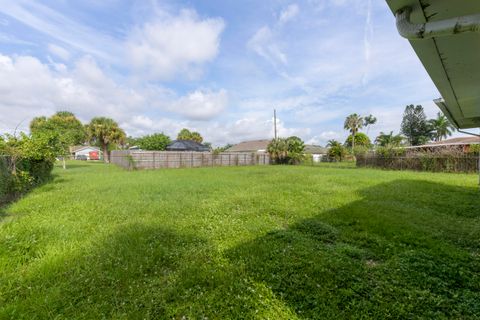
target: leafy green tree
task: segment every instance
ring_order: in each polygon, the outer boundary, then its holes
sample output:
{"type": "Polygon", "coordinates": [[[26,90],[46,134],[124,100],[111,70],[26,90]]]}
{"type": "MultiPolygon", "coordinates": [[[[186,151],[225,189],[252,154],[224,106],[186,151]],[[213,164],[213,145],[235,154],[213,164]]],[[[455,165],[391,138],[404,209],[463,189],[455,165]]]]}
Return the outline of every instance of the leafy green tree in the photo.
{"type": "Polygon", "coordinates": [[[53,135],[57,135],[60,143],[59,156],[62,156],[64,170],[66,167],[65,158],[69,153],[69,147],[78,144],[84,143],[86,139],[86,133],[83,124],[76,118],[74,114],[68,111],[59,111],[49,118],[43,117],[38,117],[33,119],[30,124],[30,131],[33,136],[41,134],[53,135]]]}
{"type": "Polygon", "coordinates": [[[6,135],[0,139],[0,155],[9,157],[8,166],[2,168],[8,172],[2,172],[0,176],[3,180],[0,192],[0,197],[6,194],[15,194],[27,190],[34,185],[42,182],[48,179],[53,168],[53,164],[61,146],[58,134],[50,132],[47,132],[29,136],[22,132],[19,136],[6,135]]]}
{"type": "Polygon", "coordinates": [[[166,135],[163,133],[154,133],[156,134],[149,135],[143,136],[145,137],[138,138],[136,142],[137,146],[144,150],[152,150],[161,151],[165,150],[167,146],[171,143],[171,139],[166,135]]]}
{"type": "Polygon", "coordinates": [[[371,146],[371,142],[369,138],[366,134],[359,132],[360,133],[356,133],[354,138],[354,140],[352,135],[349,135],[345,142],[345,145],[348,147],[352,147],[353,145],[353,139],[355,142],[357,147],[358,146],[365,147],[369,147],[371,146]]]}
{"type": "Polygon", "coordinates": [[[377,136],[375,140],[375,144],[381,147],[400,147],[402,144],[405,138],[400,134],[394,135],[392,130],[389,134],[382,132],[377,136]]]}
{"type": "Polygon", "coordinates": [[[344,126],[344,130],[349,130],[353,137],[351,147],[352,145],[352,151],[355,146],[355,137],[358,131],[363,127],[364,123],[364,119],[360,116],[355,113],[350,115],[345,119],[344,126]]]}
{"type": "Polygon", "coordinates": [[[178,133],[177,138],[177,140],[190,140],[195,141],[199,143],[201,143],[203,142],[203,138],[200,133],[196,132],[192,132],[189,130],[185,128],[184,128],[178,133]]]}
{"type": "Polygon", "coordinates": [[[432,130],[433,137],[435,141],[442,141],[443,139],[448,137],[452,135],[453,130],[455,130],[454,126],[452,125],[446,116],[439,112],[437,114],[437,118],[433,119],[430,119],[428,122],[432,130]]]}
{"type": "Polygon", "coordinates": [[[295,136],[291,136],[286,139],[287,149],[287,153],[288,163],[293,164],[297,164],[304,159],[304,150],[305,148],[304,143],[299,137],[295,136]]]}
{"type": "Polygon", "coordinates": [[[367,128],[367,135],[370,128],[370,126],[374,125],[377,121],[377,118],[370,114],[364,118],[364,127],[367,128]]]}
{"type": "Polygon", "coordinates": [[[87,127],[87,131],[88,139],[93,143],[98,144],[102,148],[105,162],[110,162],[110,157],[109,148],[111,144],[121,144],[125,142],[126,136],[125,132],[121,129],[117,123],[112,119],[104,117],[95,117],[90,122],[87,127]]]}
{"type": "Polygon", "coordinates": [[[45,127],[49,127],[47,117],[43,116],[39,116],[41,117],[36,117],[32,119],[29,126],[31,134],[32,132],[36,132],[43,131],[45,127]]]}
{"type": "Polygon", "coordinates": [[[267,151],[270,155],[271,159],[277,164],[297,164],[303,159],[304,155],[304,142],[299,138],[295,136],[292,136],[288,138],[278,138],[271,141],[267,147],[267,151]]]}
{"type": "Polygon", "coordinates": [[[431,135],[431,128],[428,123],[423,107],[420,105],[415,106],[413,105],[408,105],[405,109],[401,125],[401,132],[407,139],[410,145],[414,146],[419,145],[426,143],[430,139],[431,135]]]}

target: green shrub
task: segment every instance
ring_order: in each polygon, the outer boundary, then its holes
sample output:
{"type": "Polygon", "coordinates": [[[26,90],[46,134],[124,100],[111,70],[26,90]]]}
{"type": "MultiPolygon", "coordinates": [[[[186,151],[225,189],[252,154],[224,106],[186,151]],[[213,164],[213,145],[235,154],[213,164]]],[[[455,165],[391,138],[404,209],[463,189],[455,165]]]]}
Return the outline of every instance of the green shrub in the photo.
{"type": "Polygon", "coordinates": [[[303,160],[304,156],[304,142],[299,138],[295,136],[292,136],[288,138],[278,138],[271,141],[267,147],[267,150],[270,155],[271,159],[274,164],[299,164],[303,160]]]}
{"type": "Polygon", "coordinates": [[[0,156],[0,200],[6,196],[9,192],[11,188],[12,180],[12,176],[7,164],[7,158],[4,156],[0,156]]]}
{"type": "Polygon", "coordinates": [[[338,144],[331,146],[328,151],[328,156],[329,158],[335,160],[333,161],[338,161],[342,162],[346,157],[348,152],[347,153],[347,149],[343,146],[338,144]]]}
{"type": "Polygon", "coordinates": [[[55,160],[55,156],[59,151],[59,140],[57,135],[36,135],[33,137],[22,134],[18,137],[8,135],[0,139],[0,202],[3,202],[22,193],[26,192],[33,187],[50,179],[55,160]]]}
{"type": "Polygon", "coordinates": [[[468,153],[475,154],[479,154],[480,152],[480,144],[475,144],[477,145],[470,145],[470,147],[468,151],[468,153]]]}
{"type": "Polygon", "coordinates": [[[161,151],[165,150],[167,146],[171,143],[171,139],[166,135],[162,133],[156,133],[154,134],[145,136],[137,139],[137,144],[141,149],[146,150],[152,150],[161,151]]]}

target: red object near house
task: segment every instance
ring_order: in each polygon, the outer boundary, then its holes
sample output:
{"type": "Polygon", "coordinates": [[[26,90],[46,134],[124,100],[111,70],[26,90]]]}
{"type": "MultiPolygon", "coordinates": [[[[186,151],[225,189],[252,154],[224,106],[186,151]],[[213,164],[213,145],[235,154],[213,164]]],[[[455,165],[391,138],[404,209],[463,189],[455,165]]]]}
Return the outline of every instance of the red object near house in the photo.
{"type": "Polygon", "coordinates": [[[98,151],[90,151],[89,154],[89,160],[99,160],[99,155],[98,151]]]}

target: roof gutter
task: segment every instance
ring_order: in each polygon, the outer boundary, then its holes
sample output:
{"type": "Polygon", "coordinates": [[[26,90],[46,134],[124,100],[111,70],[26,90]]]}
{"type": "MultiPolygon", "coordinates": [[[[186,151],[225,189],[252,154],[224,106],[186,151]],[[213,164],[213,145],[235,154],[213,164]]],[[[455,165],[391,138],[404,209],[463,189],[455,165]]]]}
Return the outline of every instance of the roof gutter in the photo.
{"type": "Polygon", "coordinates": [[[466,16],[437,21],[433,21],[424,23],[412,23],[410,20],[410,16],[412,11],[411,7],[406,7],[399,10],[395,13],[396,19],[396,24],[399,34],[403,37],[409,40],[428,39],[435,37],[447,36],[459,33],[472,32],[480,32],[480,14],[466,16]]]}

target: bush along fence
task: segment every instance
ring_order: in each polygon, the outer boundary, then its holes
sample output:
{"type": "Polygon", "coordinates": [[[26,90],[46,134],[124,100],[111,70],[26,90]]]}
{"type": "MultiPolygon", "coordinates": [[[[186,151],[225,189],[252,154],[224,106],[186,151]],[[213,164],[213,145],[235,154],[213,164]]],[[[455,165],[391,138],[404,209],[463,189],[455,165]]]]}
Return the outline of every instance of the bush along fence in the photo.
{"type": "Polygon", "coordinates": [[[260,165],[270,165],[270,158],[268,154],[258,153],[220,153],[216,154],[211,152],[187,152],[165,151],[143,151],[121,150],[116,150],[111,152],[111,162],[129,170],[138,169],[182,168],[191,167],[233,166],[260,165]]]}
{"type": "Polygon", "coordinates": [[[8,136],[6,138],[0,137],[0,205],[14,199],[38,185],[50,179],[55,159],[56,150],[54,146],[58,137],[49,135],[33,137],[22,134],[18,137],[8,136]]]}
{"type": "Polygon", "coordinates": [[[474,154],[456,155],[451,156],[425,153],[427,154],[418,154],[398,156],[389,156],[374,154],[357,155],[356,160],[357,167],[368,167],[395,170],[410,170],[419,171],[442,172],[448,172],[471,173],[478,172],[480,164],[479,156],[474,154]]]}

